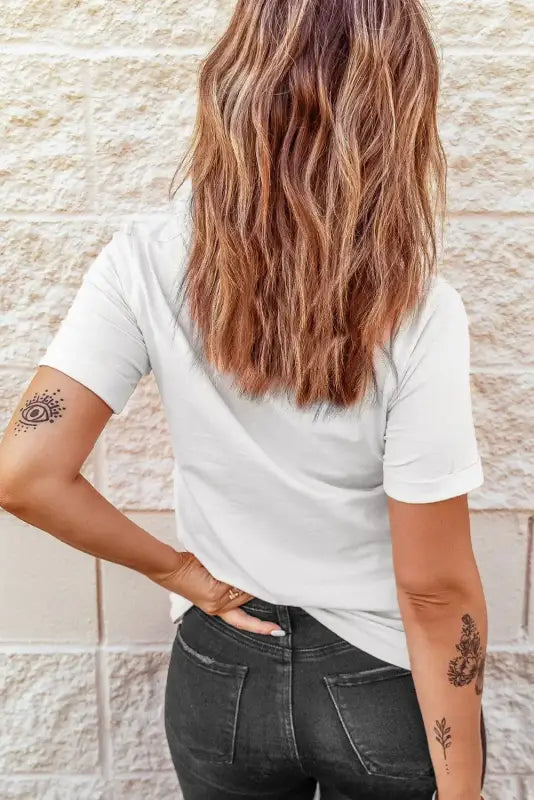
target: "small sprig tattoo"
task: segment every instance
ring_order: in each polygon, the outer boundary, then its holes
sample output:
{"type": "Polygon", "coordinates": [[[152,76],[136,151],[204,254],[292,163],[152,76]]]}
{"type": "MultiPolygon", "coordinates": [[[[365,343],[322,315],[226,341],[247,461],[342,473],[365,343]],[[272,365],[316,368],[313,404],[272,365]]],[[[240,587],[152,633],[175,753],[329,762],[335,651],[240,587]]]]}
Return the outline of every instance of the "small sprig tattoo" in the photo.
{"type": "MultiPolygon", "coordinates": [[[[447,763],[447,749],[452,745],[451,727],[447,726],[445,716],[440,721],[436,719],[434,728],[435,738],[442,747],[444,759],[447,763]]],[[[449,766],[446,762],[445,767],[447,774],[449,771],[449,766]]]]}
{"type": "Polygon", "coordinates": [[[14,435],[36,428],[43,423],[47,422],[52,423],[61,416],[66,407],[61,404],[65,398],[55,395],[61,395],[61,390],[57,389],[51,395],[46,388],[42,393],[35,393],[19,410],[20,416],[14,426],[14,435]]]}
{"type": "Polygon", "coordinates": [[[462,616],[462,629],[460,641],[456,646],[459,655],[449,661],[448,670],[448,681],[455,686],[465,686],[475,680],[475,690],[477,694],[482,694],[485,658],[481,642],[481,638],[476,625],[472,617],[467,613],[462,616]]]}

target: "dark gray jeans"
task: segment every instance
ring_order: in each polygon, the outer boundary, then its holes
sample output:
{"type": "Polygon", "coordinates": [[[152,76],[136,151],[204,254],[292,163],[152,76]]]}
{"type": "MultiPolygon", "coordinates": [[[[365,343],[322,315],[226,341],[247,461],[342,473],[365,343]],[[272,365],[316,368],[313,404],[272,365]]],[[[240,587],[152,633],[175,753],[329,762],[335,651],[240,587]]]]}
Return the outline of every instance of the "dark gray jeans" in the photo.
{"type": "MultiPolygon", "coordinates": [[[[261,619],[275,621],[288,633],[282,638],[242,631],[194,606],[187,611],[177,629],[168,669],[165,693],[165,724],[168,746],[185,800],[313,800],[318,783],[322,800],[430,800],[437,786],[411,672],[370,655],[336,635],[299,607],[278,605],[254,598],[242,606],[261,619]]],[[[481,726],[484,760],[481,786],[485,777],[486,743],[483,716],[481,726]]]]}

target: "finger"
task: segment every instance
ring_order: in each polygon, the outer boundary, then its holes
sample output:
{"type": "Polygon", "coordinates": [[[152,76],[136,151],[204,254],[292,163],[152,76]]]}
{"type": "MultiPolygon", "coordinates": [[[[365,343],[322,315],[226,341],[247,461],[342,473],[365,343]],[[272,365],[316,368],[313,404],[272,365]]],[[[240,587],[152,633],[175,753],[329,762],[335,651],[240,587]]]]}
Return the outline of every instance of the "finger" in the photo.
{"type": "Polygon", "coordinates": [[[217,612],[218,615],[240,607],[250,600],[255,596],[244,592],[240,593],[238,596],[231,600],[229,598],[226,589],[225,591],[225,602],[221,604],[217,612]]]}
{"type": "Polygon", "coordinates": [[[217,615],[230,624],[239,629],[245,630],[261,634],[269,635],[274,631],[283,631],[277,623],[261,620],[247,613],[240,608],[235,608],[217,615]]]}

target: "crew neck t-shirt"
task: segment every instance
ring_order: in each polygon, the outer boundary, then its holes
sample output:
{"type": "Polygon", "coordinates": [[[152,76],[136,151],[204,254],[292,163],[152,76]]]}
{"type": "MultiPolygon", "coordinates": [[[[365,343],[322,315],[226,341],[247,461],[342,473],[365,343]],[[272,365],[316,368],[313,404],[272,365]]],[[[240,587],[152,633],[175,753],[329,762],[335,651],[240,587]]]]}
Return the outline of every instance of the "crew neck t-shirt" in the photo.
{"type": "MultiPolygon", "coordinates": [[[[169,426],[174,456],[173,479],[177,537],[184,549],[194,553],[214,577],[266,601],[300,607],[345,640],[385,661],[410,669],[405,633],[397,599],[386,496],[408,503],[430,503],[466,493],[484,483],[471,407],[469,326],[460,293],[441,275],[436,276],[420,314],[404,323],[390,351],[394,366],[378,349],[376,361],[379,400],[321,415],[315,407],[299,410],[286,393],[253,400],[236,390],[231,376],[214,372],[197,351],[185,302],[175,326],[177,284],[185,267],[190,221],[186,207],[170,204],[167,210],[143,214],[123,222],[89,265],[68,311],[38,364],[52,366],[89,388],[120,415],[141,377],[153,372],[169,426]]],[[[179,594],[169,592],[171,620],[178,622],[193,603],[179,594]]]]}

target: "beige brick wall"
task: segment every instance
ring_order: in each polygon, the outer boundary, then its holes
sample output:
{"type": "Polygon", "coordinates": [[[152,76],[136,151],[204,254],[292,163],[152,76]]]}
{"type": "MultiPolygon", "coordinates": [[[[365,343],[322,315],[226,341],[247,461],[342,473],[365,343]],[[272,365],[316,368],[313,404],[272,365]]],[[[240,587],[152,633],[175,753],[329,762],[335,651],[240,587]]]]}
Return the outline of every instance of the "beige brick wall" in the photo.
{"type": "MultiPolygon", "coordinates": [[[[232,0],[161,0],[156,4],[135,0],[4,0],[0,17],[0,106],[2,118],[0,228],[3,314],[0,410],[5,426],[48,341],[68,307],[83,272],[124,215],[165,205],[168,183],[193,124],[197,64],[228,19],[232,0]]],[[[442,268],[463,295],[471,320],[474,411],[487,481],[470,496],[473,537],[490,611],[490,653],[484,698],[488,732],[488,800],[534,800],[534,602],[531,573],[533,484],[532,405],[534,354],[532,346],[534,166],[533,116],[534,6],[531,0],[432,0],[442,59],[441,133],[449,156],[449,216],[442,268]]],[[[167,753],[162,724],[163,687],[173,628],[168,617],[167,594],[131,570],[95,560],[0,511],[0,685],[5,716],[0,731],[0,797],[4,800],[169,800],[177,797],[176,781],[167,753]]],[[[172,542],[171,451],[167,427],[152,377],[144,378],[121,416],[111,419],[83,471],[108,498],[153,533],[172,542]]]]}

